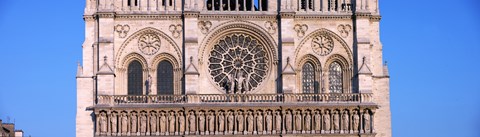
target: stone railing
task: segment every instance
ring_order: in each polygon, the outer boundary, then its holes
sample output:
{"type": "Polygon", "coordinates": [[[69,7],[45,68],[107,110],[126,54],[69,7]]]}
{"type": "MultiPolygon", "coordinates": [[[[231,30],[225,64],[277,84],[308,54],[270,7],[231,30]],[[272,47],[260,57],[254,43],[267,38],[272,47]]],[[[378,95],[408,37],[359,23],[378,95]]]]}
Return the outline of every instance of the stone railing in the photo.
{"type": "Polygon", "coordinates": [[[297,7],[288,7],[287,3],[281,3],[285,5],[285,9],[291,8],[293,9],[294,8],[298,10],[296,11],[318,12],[328,13],[332,13],[339,12],[337,13],[346,12],[351,12],[353,6],[351,1],[355,1],[353,0],[295,0],[297,5],[294,5],[297,7]]]}
{"type": "Polygon", "coordinates": [[[180,0],[87,0],[87,4],[86,9],[85,9],[87,13],[92,12],[106,12],[129,13],[147,13],[166,12],[170,12],[175,11],[182,12],[181,7],[182,1],[180,0]]]}
{"type": "Polygon", "coordinates": [[[186,95],[115,95],[111,96],[107,95],[99,95],[97,99],[98,99],[97,104],[102,105],[111,105],[134,104],[154,104],[189,103],[233,103],[231,102],[260,103],[264,102],[267,103],[283,103],[304,102],[327,103],[367,103],[372,102],[372,94],[368,93],[327,93],[325,94],[208,94],[186,95]]]}

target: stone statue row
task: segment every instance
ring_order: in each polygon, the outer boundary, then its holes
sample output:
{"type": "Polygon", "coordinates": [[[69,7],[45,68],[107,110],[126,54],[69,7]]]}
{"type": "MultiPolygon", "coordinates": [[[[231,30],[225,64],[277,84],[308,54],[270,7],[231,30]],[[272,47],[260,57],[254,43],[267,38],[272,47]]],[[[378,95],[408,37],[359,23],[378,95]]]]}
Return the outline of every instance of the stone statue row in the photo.
{"type": "Polygon", "coordinates": [[[112,112],[100,111],[96,116],[96,135],[103,135],[119,136],[150,135],[155,136],[162,135],[229,135],[233,134],[237,135],[260,134],[342,134],[365,133],[373,133],[373,120],[373,114],[371,110],[367,109],[362,111],[356,110],[296,110],[287,110],[283,111],[279,110],[260,110],[216,111],[189,111],[185,113],[184,111],[163,111],[155,112],[157,111],[148,112],[144,111],[139,113],[135,111],[129,112],[112,112]]]}

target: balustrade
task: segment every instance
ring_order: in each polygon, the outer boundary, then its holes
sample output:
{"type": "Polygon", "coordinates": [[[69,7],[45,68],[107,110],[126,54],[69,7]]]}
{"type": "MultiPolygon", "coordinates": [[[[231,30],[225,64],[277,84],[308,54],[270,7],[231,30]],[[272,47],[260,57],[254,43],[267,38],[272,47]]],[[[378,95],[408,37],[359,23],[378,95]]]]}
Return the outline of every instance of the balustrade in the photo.
{"type": "Polygon", "coordinates": [[[302,11],[321,12],[351,12],[352,10],[352,5],[353,7],[351,0],[297,0],[297,11],[302,11]]]}

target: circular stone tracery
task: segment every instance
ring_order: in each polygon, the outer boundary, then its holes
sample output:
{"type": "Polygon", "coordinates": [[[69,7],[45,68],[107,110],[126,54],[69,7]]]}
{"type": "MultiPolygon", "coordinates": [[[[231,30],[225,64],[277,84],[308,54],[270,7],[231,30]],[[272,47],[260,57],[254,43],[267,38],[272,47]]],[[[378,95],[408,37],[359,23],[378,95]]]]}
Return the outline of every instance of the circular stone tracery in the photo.
{"type": "Polygon", "coordinates": [[[229,77],[232,77],[238,81],[239,77],[243,77],[246,85],[242,86],[243,90],[238,92],[242,92],[242,93],[255,90],[266,77],[269,66],[269,60],[265,47],[256,39],[244,34],[232,34],[226,36],[221,39],[215,44],[210,52],[208,68],[210,74],[216,85],[222,88],[225,88],[226,83],[230,82],[229,77]]]}
{"type": "Polygon", "coordinates": [[[138,43],[138,47],[141,52],[147,55],[152,55],[156,53],[160,48],[161,42],[159,36],[153,33],[148,33],[141,36],[140,37],[138,43]]]}
{"type": "Polygon", "coordinates": [[[315,36],[312,40],[312,49],[318,54],[322,56],[329,55],[327,54],[331,53],[334,47],[334,43],[332,38],[330,36],[323,34],[315,36]]]}

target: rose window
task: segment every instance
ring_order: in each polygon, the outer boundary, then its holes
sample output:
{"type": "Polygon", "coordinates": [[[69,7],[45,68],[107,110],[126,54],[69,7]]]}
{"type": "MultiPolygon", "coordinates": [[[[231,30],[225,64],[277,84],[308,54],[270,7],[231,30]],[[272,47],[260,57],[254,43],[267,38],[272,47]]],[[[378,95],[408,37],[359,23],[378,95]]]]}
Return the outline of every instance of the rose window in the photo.
{"type": "Polygon", "coordinates": [[[312,41],[312,49],[318,54],[322,56],[328,55],[332,51],[334,47],[334,43],[332,38],[326,35],[317,35],[319,36],[315,36],[312,41]]]}
{"type": "Polygon", "coordinates": [[[152,55],[156,53],[160,48],[160,46],[161,42],[159,37],[156,34],[152,33],[147,33],[149,34],[142,35],[139,39],[138,43],[138,47],[142,53],[146,54],[147,55],[152,55]]]}
{"type": "Polygon", "coordinates": [[[208,67],[209,72],[216,85],[231,93],[245,93],[253,90],[258,87],[265,78],[267,74],[269,59],[265,48],[256,39],[244,34],[234,34],[223,37],[216,43],[210,53],[208,61],[209,62],[208,67]]]}

